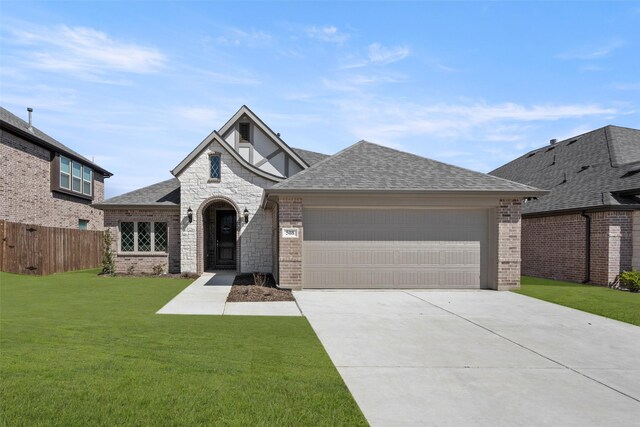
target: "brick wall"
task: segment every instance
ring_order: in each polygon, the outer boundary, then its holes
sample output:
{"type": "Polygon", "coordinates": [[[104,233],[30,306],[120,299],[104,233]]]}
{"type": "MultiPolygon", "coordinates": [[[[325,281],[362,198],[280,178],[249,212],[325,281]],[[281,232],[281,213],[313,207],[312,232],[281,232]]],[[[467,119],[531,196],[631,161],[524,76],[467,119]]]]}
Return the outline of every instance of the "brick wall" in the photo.
{"type": "Polygon", "coordinates": [[[520,272],[521,256],[520,252],[521,224],[521,203],[520,199],[501,199],[497,210],[498,252],[497,279],[497,290],[503,290],[516,289],[520,287],[520,272]]]}
{"type": "Polygon", "coordinates": [[[632,218],[632,268],[640,271],[640,210],[636,211],[633,211],[632,218]]]}
{"type": "MultiPolygon", "coordinates": [[[[0,130],[0,218],[7,221],[53,227],[78,228],[79,219],[88,220],[88,230],[103,230],[103,211],[90,207],[91,201],[51,191],[50,163],[51,151],[4,130],[0,130]]],[[[94,204],[104,200],[104,178],[98,173],[94,173],[94,204]]]]}
{"type": "Polygon", "coordinates": [[[605,286],[613,282],[621,271],[631,269],[632,259],[632,236],[633,220],[631,211],[609,211],[605,212],[597,212],[590,214],[592,218],[591,231],[591,283],[605,286]]]}
{"type": "Polygon", "coordinates": [[[576,282],[581,282],[586,278],[585,256],[586,234],[585,236],[586,219],[578,213],[574,214],[531,218],[523,218],[522,223],[522,274],[528,276],[539,277],[576,282]]]}
{"type": "Polygon", "coordinates": [[[104,223],[105,229],[109,230],[113,238],[112,249],[116,255],[115,264],[117,273],[128,273],[131,267],[133,273],[153,273],[153,266],[162,265],[165,272],[174,273],[180,273],[180,233],[179,210],[173,210],[115,210],[109,209],[104,211],[104,223]],[[125,253],[118,253],[120,235],[119,228],[120,222],[137,222],[167,222],[168,230],[168,250],[167,254],[125,253]]]}
{"type": "MultiPolygon", "coordinates": [[[[522,231],[522,270],[524,275],[575,282],[583,282],[586,278],[586,220],[579,213],[572,214],[523,219],[522,231]]],[[[606,211],[589,213],[591,226],[590,283],[605,286],[611,283],[621,271],[630,269],[632,265],[633,249],[632,239],[633,233],[633,213],[626,211],[606,211]]]]}
{"type": "Polygon", "coordinates": [[[282,228],[295,227],[299,229],[299,233],[298,238],[284,238],[280,237],[279,258],[278,256],[279,268],[279,282],[280,286],[293,289],[302,289],[302,252],[303,228],[302,199],[290,197],[279,197],[279,235],[282,236],[282,228]]]}

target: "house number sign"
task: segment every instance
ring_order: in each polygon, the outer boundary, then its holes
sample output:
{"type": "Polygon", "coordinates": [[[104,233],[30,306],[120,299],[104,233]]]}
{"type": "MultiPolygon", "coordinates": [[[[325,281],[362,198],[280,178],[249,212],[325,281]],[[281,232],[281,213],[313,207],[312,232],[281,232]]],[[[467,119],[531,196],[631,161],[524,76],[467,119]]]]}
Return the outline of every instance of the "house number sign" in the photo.
{"type": "Polygon", "coordinates": [[[299,229],[297,228],[283,228],[282,231],[282,237],[285,238],[298,238],[299,236],[299,229]]]}

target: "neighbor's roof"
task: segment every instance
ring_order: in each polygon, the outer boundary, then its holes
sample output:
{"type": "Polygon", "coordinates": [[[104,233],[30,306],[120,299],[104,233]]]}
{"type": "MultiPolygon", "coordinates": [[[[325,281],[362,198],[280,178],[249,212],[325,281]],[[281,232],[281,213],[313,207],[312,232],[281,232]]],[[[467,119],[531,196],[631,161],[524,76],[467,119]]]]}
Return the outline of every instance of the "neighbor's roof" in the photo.
{"type": "Polygon", "coordinates": [[[90,166],[104,175],[108,177],[113,175],[113,174],[51,137],[37,128],[33,126],[29,130],[29,124],[1,106],[0,109],[0,122],[3,128],[5,127],[17,133],[21,136],[39,145],[75,159],[90,166]]]}
{"type": "Polygon", "coordinates": [[[640,130],[613,126],[608,126],[534,150],[493,171],[490,174],[529,185],[551,190],[549,194],[536,200],[532,200],[523,205],[523,213],[528,214],[605,207],[623,209],[640,209],[640,200],[637,196],[640,192],[640,130]]]}
{"type": "Polygon", "coordinates": [[[180,206],[180,182],[176,177],[168,180],[129,192],[106,200],[101,203],[95,204],[92,206],[102,209],[108,208],[137,207],[166,207],[168,208],[180,206]]]}
{"type": "Polygon", "coordinates": [[[316,152],[298,148],[291,147],[293,151],[311,166],[312,165],[331,156],[326,154],[316,152]]]}
{"type": "Polygon", "coordinates": [[[333,156],[327,158],[270,188],[269,192],[313,191],[385,191],[408,192],[497,192],[532,194],[544,194],[545,192],[532,187],[481,173],[465,169],[364,141],[360,141],[333,156]]]}

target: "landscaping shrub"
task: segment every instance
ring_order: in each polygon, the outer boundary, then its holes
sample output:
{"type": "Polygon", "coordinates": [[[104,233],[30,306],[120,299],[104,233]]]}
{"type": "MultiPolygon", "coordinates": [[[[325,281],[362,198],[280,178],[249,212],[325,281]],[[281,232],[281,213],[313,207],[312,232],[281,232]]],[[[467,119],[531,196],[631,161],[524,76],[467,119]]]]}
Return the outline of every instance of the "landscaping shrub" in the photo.
{"type": "Polygon", "coordinates": [[[112,244],[113,240],[110,231],[106,230],[104,233],[103,242],[102,270],[103,275],[104,274],[113,276],[115,273],[115,267],[114,256],[112,248],[112,244]]]}
{"type": "Polygon", "coordinates": [[[640,291],[640,271],[627,271],[620,273],[619,278],[622,285],[631,292],[635,292],[636,293],[640,291]]]}

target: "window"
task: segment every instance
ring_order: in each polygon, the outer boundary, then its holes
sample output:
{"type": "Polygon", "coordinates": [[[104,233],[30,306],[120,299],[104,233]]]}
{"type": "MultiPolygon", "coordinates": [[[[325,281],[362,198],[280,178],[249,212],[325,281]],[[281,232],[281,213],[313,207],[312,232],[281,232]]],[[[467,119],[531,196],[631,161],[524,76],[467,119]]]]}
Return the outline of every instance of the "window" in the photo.
{"type": "Polygon", "coordinates": [[[81,230],[87,230],[88,228],[88,226],[89,220],[87,220],[79,219],[78,224],[78,228],[81,230]]]}
{"type": "Polygon", "coordinates": [[[122,222],[120,225],[120,252],[167,252],[168,240],[168,228],[166,222],[122,222]]]}
{"type": "Polygon", "coordinates": [[[64,157],[60,157],[60,187],[65,189],[70,190],[70,184],[71,162],[69,159],[64,157]]]}
{"type": "Polygon", "coordinates": [[[216,180],[220,180],[221,176],[221,159],[219,154],[214,154],[216,155],[210,155],[210,179],[216,180]]]}
{"type": "Polygon", "coordinates": [[[68,190],[88,196],[92,196],[92,191],[93,173],[92,169],[68,158],[60,155],[60,169],[59,186],[61,189],[68,190]]]}
{"type": "Polygon", "coordinates": [[[251,142],[250,139],[250,123],[239,123],[240,142],[251,142]]]}

